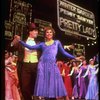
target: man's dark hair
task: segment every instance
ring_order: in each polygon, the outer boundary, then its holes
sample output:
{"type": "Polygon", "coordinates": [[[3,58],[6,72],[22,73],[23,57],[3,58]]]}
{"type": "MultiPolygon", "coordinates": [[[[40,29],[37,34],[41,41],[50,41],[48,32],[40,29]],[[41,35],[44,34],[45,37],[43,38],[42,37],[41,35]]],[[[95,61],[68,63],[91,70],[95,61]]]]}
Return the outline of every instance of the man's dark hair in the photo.
{"type": "Polygon", "coordinates": [[[38,30],[38,29],[34,23],[28,23],[27,27],[28,31],[29,32],[35,30],[39,31],[38,30]]]}

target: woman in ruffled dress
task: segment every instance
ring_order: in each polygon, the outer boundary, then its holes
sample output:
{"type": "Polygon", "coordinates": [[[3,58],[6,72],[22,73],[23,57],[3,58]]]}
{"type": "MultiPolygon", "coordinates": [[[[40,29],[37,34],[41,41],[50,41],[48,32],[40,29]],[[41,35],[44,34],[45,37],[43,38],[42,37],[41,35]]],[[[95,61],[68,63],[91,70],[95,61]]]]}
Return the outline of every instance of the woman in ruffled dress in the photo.
{"type": "Polygon", "coordinates": [[[94,65],[95,60],[94,59],[90,59],[89,62],[88,68],[84,76],[82,77],[85,78],[89,73],[89,83],[87,92],[85,98],[87,100],[99,100],[99,97],[98,99],[99,95],[99,86],[97,78],[97,75],[96,75],[98,72],[99,71],[98,64],[94,65]]]}
{"type": "Polygon", "coordinates": [[[80,68],[78,76],[76,76],[76,78],[80,78],[80,82],[79,95],[79,99],[84,99],[87,92],[88,84],[88,80],[89,82],[88,76],[84,78],[82,76],[86,73],[88,66],[86,61],[85,58],[82,62],[82,66],[80,66],[80,68]]]}
{"type": "Polygon", "coordinates": [[[18,81],[17,72],[16,63],[13,61],[15,60],[14,55],[12,59],[12,57],[9,57],[9,52],[6,52],[5,55],[5,100],[21,100],[20,94],[18,88],[18,81]]]}
{"type": "Polygon", "coordinates": [[[68,76],[68,74],[69,74],[71,70],[71,66],[70,62],[65,62],[64,64],[63,62],[62,68],[63,66],[62,75],[64,78],[64,82],[66,90],[68,94],[68,97],[71,98],[72,96],[72,83],[71,76],[68,76]]]}
{"type": "Polygon", "coordinates": [[[79,97],[79,85],[80,85],[79,82],[80,82],[78,78],[76,78],[79,73],[79,67],[81,66],[81,63],[79,65],[77,65],[77,62],[75,61],[72,62],[72,69],[71,71],[70,74],[68,74],[68,76],[72,76],[73,80],[72,81],[73,82],[72,99],[77,99],[79,97]],[[73,75],[73,76],[72,75],[73,75]]]}

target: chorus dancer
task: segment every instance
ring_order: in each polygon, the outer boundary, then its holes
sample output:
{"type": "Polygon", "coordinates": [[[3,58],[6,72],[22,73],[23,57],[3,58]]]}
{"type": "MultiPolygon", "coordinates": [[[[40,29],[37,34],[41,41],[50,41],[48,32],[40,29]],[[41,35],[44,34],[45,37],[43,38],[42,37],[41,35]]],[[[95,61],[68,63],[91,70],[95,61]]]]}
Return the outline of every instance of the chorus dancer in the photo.
{"type": "Polygon", "coordinates": [[[64,61],[57,61],[56,63],[60,71],[60,73],[62,73],[63,67],[62,68],[63,62],[64,61]]]}
{"type": "Polygon", "coordinates": [[[69,75],[68,73],[68,76],[72,76],[73,74],[73,86],[72,95],[72,99],[74,99],[78,98],[79,94],[79,81],[76,77],[79,73],[79,69],[81,65],[81,62],[78,66],[77,63],[78,62],[74,61],[72,63],[72,69],[70,73],[69,75]]]}
{"type": "Polygon", "coordinates": [[[76,76],[76,78],[80,78],[80,82],[79,95],[79,99],[84,99],[87,92],[88,84],[88,80],[89,82],[88,76],[84,78],[82,77],[80,76],[82,76],[86,73],[88,66],[86,61],[85,58],[82,62],[82,66],[80,68],[78,76],[76,76]]]}
{"type": "Polygon", "coordinates": [[[85,97],[86,100],[99,100],[98,96],[99,94],[99,88],[98,84],[97,75],[96,75],[98,72],[99,71],[98,64],[94,65],[94,59],[91,58],[89,61],[89,63],[88,68],[86,72],[83,76],[84,79],[89,73],[89,77],[90,75],[89,79],[90,78],[89,81],[88,89],[85,97]]]}
{"type": "Polygon", "coordinates": [[[63,68],[63,61],[57,61],[56,63],[60,71],[61,76],[62,75],[63,80],[64,82],[64,76],[62,74],[63,68]]]}
{"type": "Polygon", "coordinates": [[[20,94],[18,86],[19,81],[18,83],[18,79],[17,72],[16,63],[14,61],[15,57],[14,59],[10,57],[9,58],[9,54],[10,53],[6,52],[5,57],[5,100],[21,100],[20,94]]]}
{"type": "Polygon", "coordinates": [[[21,44],[25,47],[28,47],[26,48],[33,50],[33,49],[40,50],[38,49],[42,50],[42,54],[39,60],[38,66],[37,77],[35,86],[34,95],[36,96],[40,96],[44,97],[49,98],[52,100],[55,100],[55,98],[60,97],[66,97],[64,96],[68,95],[65,88],[62,78],[62,75],[61,77],[60,72],[57,66],[56,61],[56,57],[59,50],[63,55],[72,59],[80,59],[80,57],[75,57],[67,52],[66,53],[62,46],[60,41],[59,40],[55,40],[53,39],[55,32],[53,28],[51,27],[47,27],[43,30],[45,30],[44,34],[45,42],[41,42],[41,43],[34,46],[30,46],[22,41],[17,37],[16,37],[20,44],[21,44]]]}
{"type": "Polygon", "coordinates": [[[62,75],[64,78],[64,82],[66,90],[68,94],[68,97],[71,98],[72,96],[72,81],[70,76],[67,75],[69,74],[71,70],[71,66],[70,62],[64,62],[62,66],[63,67],[62,71],[62,75]]]}

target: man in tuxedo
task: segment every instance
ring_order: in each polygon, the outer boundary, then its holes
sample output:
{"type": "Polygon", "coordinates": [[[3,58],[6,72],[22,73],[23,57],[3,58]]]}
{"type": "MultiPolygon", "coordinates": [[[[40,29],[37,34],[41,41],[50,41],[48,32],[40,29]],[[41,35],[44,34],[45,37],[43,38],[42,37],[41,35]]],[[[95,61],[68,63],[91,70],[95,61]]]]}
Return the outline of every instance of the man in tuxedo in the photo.
{"type": "MultiPolygon", "coordinates": [[[[12,41],[11,46],[12,50],[16,51],[14,50],[18,51],[18,62],[17,66],[18,68],[18,72],[19,82],[21,90],[24,100],[32,100],[32,96],[34,92],[35,80],[36,80],[37,68],[38,58],[38,54],[36,50],[30,50],[24,47],[16,41],[16,38],[12,41]]],[[[37,38],[38,33],[38,29],[36,27],[34,23],[30,23],[28,26],[28,36],[26,40],[25,39],[26,44],[27,44],[32,46],[36,44],[35,38],[37,38]]],[[[20,39],[20,36],[19,37],[20,39]]]]}

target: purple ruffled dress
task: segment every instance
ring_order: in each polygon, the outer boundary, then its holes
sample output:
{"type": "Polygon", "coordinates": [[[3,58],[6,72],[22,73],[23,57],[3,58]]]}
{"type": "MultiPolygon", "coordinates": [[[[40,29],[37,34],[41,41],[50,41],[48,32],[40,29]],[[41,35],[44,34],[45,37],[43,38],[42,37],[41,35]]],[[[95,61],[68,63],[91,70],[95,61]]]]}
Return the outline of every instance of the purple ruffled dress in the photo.
{"type": "Polygon", "coordinates": [[[40,49],[42,50],[42,54],[39,60],[38,66],[37,75],[35,86],[34,94],[33,95],[37,96],[41,96],[51,98],[59,97],[68,95],[67,94],[67,92],[64,85],[62,77],[60,74],[60,72],[57,66],[56,62],[56,58],[58,51],[58,50],[64,55],[67,57],[71,58],[75,58],[75,57],[66,52],[65,51],[62,46],[60,42],[61,41],[55,40],[53,44],[48,46],[43,42],[39,44],[34,46],[30,46],[21,41],[20,42],[22,45],[30,49],[40,49]]]}

